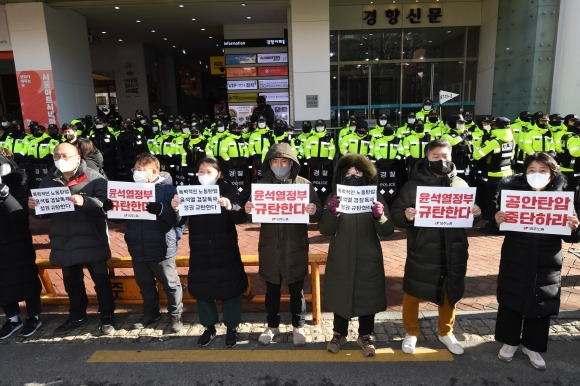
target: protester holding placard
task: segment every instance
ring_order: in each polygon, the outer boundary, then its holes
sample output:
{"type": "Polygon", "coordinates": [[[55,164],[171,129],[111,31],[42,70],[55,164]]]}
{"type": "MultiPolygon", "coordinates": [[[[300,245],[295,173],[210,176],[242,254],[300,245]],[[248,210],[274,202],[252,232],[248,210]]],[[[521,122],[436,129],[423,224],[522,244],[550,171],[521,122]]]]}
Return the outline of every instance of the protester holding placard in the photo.
{"type": "Polygon", "coordinates": [[[181,318],[183,307],[182,297],[183,292],[175,261],[179,241],[183,232],[183,227],[179,227],[179,222],[175,213],[171,208],[171,201],[176,193],[170,174],[166,172],[160,172],[160,162],[155,156],[149,153],[144,153],[137,156],[133,170],[133,180],[138,183],[155,183],[155,200],[147,203],[145,207],[148,213],[155,215],[155,220],[143,219],[126,219],[125,241],[131,256],[135,279],[139,287],[143,301],[144,314],[133,325],[133,329],[142,329],[155,322],[160,320],[159,297],[156,280],[160,282],[167,297],[167,309],[171,319],[171,328],[173,332],[179,332],[183,326],[181,318]]]}
{"type": "MultiPolygon", "coordinates": [[[[570,236],[533,232],[506,231],[502,248],[498,279],[497,299],[499,306],[496,319],[495,340],[504,343],[498,354],[500,360],[510,362],[521,343],[523,352],[527,355],[532,365],[539,370],[545,370],[546,364],[540,353],[546,353],[550,327],[550,317],[559,313],[561,285],[561,273],[563,261],[562,242],[580,242],[579,222],[575,213],[567,216],[567,224],[572,231],[570,236]]],[[[537,152],[526,157],[523,167],[525,174],[519,174],[502,180],[499,187],[500,199],[502,190],[541,191],[563,191],[566,185],[566,180],[554,159],[545,152],[537,152]]],[[[499,225],[506,221],[506,213],[500,210],[495,213],[495,221],[499,225]]]]}
{"type": "Polygon", "coordinates": [[[359,317],[358,342],[364,356],[375,356],[375,348],[370,339],[374,329],[374,314],[386,310],[385,277],[382,251],[379,236],[388,236],[394,232],[394,224],[382,195],[378,195],[369,211],[361,213],[340,213],[338,209],[340,198],[336,194],[336,183],[351,186],[376,186],[378,181],[377,171],[372,163],[365,156],[357,154],[347,154],[339,160],[334,178],[335,184],[332,194],[325,206],[319,226],[320,233],[332,236],[330,243],[325,274],[325,305],[334,313],[333,338],[327,345],[327,351],[337,353],[346,342],[349,322],[352,317],[359,317]]]}
{"type": "MultiPolygon", "coordinates": [[[[289,223],[261,223],[258,252],[259,256],[259,272],[266,283],[266,298],[265,302],[268,326],[258,339],[260,343],[266,345],[270,344],[273,338],[280,333],[279,327],[280,321],[280,296],[281,282],[286,281],[290,294],[290,306],[292,315],[293,337],[294,346],[303,346],[306,342],[303,329],[305,322],[306,306],[303,291],[304,278],[308,275],[308,254],[309,248],[307,224],[289,223]]],[[[278,143],[271,146],[262,165],[263,179],[259,181],[264,184],[308,184],[310,202],[304,207],[309,216],[310,222],[317,222],[321,215],[321,204],[312,184],[304,178],[299,176],[300,164],[290,145],[286,143],[278,143]]],[[[255,204],[248,200],[244,208],[250,219],[255,204]]]]}
{"type": "MultiPolygon", "coordinates": [[[[451,159],[451,144],[447,141],[433,140],[425,148],[426,157],[415,165],[411,173],[409,181],[404,185],[391,210],[395,225],[407,229],[407,257],[403,282],[403,324],[406,330],[406,335],[402,343],[403,352],[413,354],[420,331],[418,319],[419,305],[420,300],[426,300],[438,305],[438,322],[439,338],[453,354],[463,354],[464,350],[453,334],[453,327],[455,319],[455,304],[463,297],[468,254],[468,240],[464,228],[418,227],[413,223],[418,213],[416,206],[417,186],[448,187],[468,187],[467,183],[457,176],[456,168],[451,159]]],[[[480,208],[475,204],[472,209],[474,219],[481,215],[480,208]]]]}
{"type": "MultiPolygon", "coordinates": [[[[115,309],[114,298],[106,261],[111,257],[105,212],[102,204],[107,198],[107,180],[97,172],[87,167],[85,161],[81,159],[78,148],[71,143],[62,143],[55,148],[53,157],[55,162],[55,167],[51,168],[48,175],[43,180],[38,188],[59,187],[67,187],[71,193],[70,200],[74,205],[75,210],[50,214],[50,263],[62,266],[64,286],[69,298],[69,318],[55,330],[55,334],[65,334],[87,323],[86,311],[88,302],[84,281],[83,267],[87,267],[95,286],[101,318],[101,331],[105,334],[111,334],[115,331],[113,314],[115,309]]],[[[29,197],[27,206],[34,210],[38,203],[33,197],[29,197]]]]}
{"type": "MultiPolygon", "coordinates": [[[[190,257],[188,279],[188,290],[196,299],[200,323],[206,328],[196,343],[201,347],[207,346],[216,336],[215,324],[219,321],[216,300],[222,303],[223,322],[226,327],[225,347],[232,348],[237,344],[237,327],[241,321],[242,303],[242,295],[247,289],[248,281],[241,258],[236,225],[247,221],[242,202],[234,187],[223,178],[221,167],[215,157],[205,157],[198,163],[198,180],[202,186],[218,186],[220,195],[217,202],[221,209],[219,213],[194,215],[188,216],[190,257]]],[[[179,213],[180,198],[176,195],[171,202],[173,209],[179,213]]]]}

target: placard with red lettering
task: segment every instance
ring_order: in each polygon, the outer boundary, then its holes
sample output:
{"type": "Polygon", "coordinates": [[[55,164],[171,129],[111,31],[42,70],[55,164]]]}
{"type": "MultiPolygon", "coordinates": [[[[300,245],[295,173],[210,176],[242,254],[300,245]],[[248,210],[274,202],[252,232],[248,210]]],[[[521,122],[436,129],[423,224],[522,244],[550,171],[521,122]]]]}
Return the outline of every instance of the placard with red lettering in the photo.
{"type": "Polygon", "coordinates": [[[374,201],[376,201],[377,194],[376,196],[377,186],[352,186],[337,184],[337,196],[339,197],[340,203],[338,208],[338,212],[351,214],[360,213],[371,212],[374,201]]]}
{"type": "Polygon", "coordinates": [[[515,231],[533,233],[567,235],[571,235],[571,229],[568,224],[567,216],[574,214],[573,199],[573,192],[532,191],[501,190],[501,205],[500,210],[505,213],[506,219],[498,228],[502,231],[515,231]]]}
{"type": "Polygon", "coordinates": [[[475,203],[476,188],[437,187],[423,186],[418,186],[417,189],[415,207],[417,211],[414,222],[414,226],[425,227],[464,228],[473,226],[473,216],[472,209],[475,203]]]}
{"type": "Polygon", "coordinates": [[[51,188],[31,189],[31,194],[37,204],[35,208],[35,214],[38,215],[63,212],[74,211],[74,205],[70,199],[71,195],[69,187],[55,187],[51,188]]]}
{"type": "Polygon", "coordinates": [[[155,201],[155,184],[151,183],[136,183],[130,182],[108,181],[107,196],[113,203],[113,208],[107,212],[107,217],[113,219],[129,219],[152,220],[156,220],[156,215],[147,212],[146,207],[146,203],[155,201]]]}
{"type": "Polygon", "coordinates": [[[178,186],[177,190],[180,201],[179,214],[183,216],[207,214],[217,214],[221,213],[221,209],[217,201],[219,197],[219,187],[216,185],[193,185],[189,186],[178,186]]]}
{"type": "Polygon", "coordinates": [[[309,222],[309,216],[306,210],[306,206],[310,201],[309,193],[310,189],[308,184],[252,184],[252,189],[251,200],[254,205],[252,216],[252,221],[256,223],[300,223],[305,224],[309,222]]]}

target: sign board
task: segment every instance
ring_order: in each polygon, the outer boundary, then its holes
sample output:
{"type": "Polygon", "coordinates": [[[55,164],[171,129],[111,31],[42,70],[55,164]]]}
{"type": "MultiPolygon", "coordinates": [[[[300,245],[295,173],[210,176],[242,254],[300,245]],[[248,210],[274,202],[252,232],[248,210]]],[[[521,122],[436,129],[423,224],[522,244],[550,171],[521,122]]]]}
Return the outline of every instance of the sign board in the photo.
{"type": "Polygon", "coordinates": [[[230,54],[226,55],[226,65],[248,64],[255,64],[256,62],[256,55],[254,54],[230,54]]]}
{"type": "Polygon", "coordinates": [[[214,75],[224,75],[226,72],[225,57],[223,56],[210,56],[210,62],[211,74],[214,75]]]}
{"type": "Polygon", "coordinates": [[[70,200],[71,194],[69,187],[55,187],[51,188],[30,189],[31,193],[37,204],[35,211],[36,215],[73,211],[75,210],[74,205],[70,200]]]}
{"type": "MultiPolygon", "coordinates": [[[[229,113],[233,120],[234,119],[238,124],[241,124],[245,123],[247,117],[251,116],[252,112],[252,106],[247,106],[231,105],[230,103],[229,108],[229,113]]],[[[255,98],[254,101],[255,103],[255,98]]]]}
{"type": "Polygon", "coordinates": [[[263,53],[257,55],[257,62],[260,63],[287,63],[288,61],[288,54],[286,53],[263,53]]]}
{"type": "Polygon", "coordinates": [[[217,214],[221,213],[221,209],[217,201],[219,197],[219,187],[216,185],[193,185],[189,186],[177,186],[177,190],[180,201],[179,214],[183,216],[210,214],[217,214]]]}
{"type": "Polygon", "coordinates": [[[258,95],[257,93],[229,93],[228,96],[228,103],[255,103],[258,95]]]}
{"type": "Polygon", "coordinates": [[[268,39],[239,39],[235,40],[229,39],[223,41],[223,48],[238,47],[258,47],[287,46],[287,40],[284,38],[272,38],[268,39]]]}
{"type": "Polygon", "coordinates": [[[475,204],[475,200],[476,188],[433,187],[429,186],[417,186],[416,199],[415,207],[417,211],[414,222],[414,226],[425,227],[454,228],[464,228],[473,226],[473,216],[472,209],[475,204]]]}
{"type": "Polygon", "coordinates": [[[52,70],[31,70],[29,71],[17,71],[16,74],[22,112],[24,122],[26,127],[32,121],[37,121],[40,125],[47,126],[52,123],[60,126],[57,119],[58,115],[52,70]]]}
{"type": "Polygon", "coordinates": [[[274,93],[260,92],[259,95],[264,96],[266,99],[267,103],[274,102],[285,102],[289,101],[289,92],[278,92],[274,93]]]}
{"type": "Polygon", "coordinates": [[[255,67],[231,67],[226,69],[226,74],[228,78],[233,77],[249,77],[256,76],[257,72],[255,67]]]}
{"type": "Polygon", "coordinates": [[[458,96],[460,94],[458,94],[451,92],[440,90],[439,95],[439,103],[442,104],[458,96]]]}
{"type": "Polygon", "coordinates": [[[340,203],[338,208],[338,212],[350,214],[371,212],[374,201],[376,201],[377,195],[376,196],[377,186],[352,186],[337,184],[337,195],[340,199],[340,203]]]}
{"type": "Polygon", "coordinates": [[[287,66],[266,66],[264,67],[258,67],[258,76],[288,76],[289,72],[289,70],[287,66]]]}
{"type": "Polygon", "coordinates": [[[261,89],[275,89],[280,88],[287,89],[289,85],[288,79],[284,79],[260,79],[258,82],[258,87],[261,89]]]}
{"type": "Polygon", "coordinates": [[[258,85],[258,81],[256,80],[228,80],[227,83],[227,89],[230,90],[253,90],[257,89],[258,85]]]}
{"type": "Polygon", "coordinates": [[[318,95],[306,95],[306,107],[309,108],[318,108],[318,95]]]}
{"type": "Polygon", "coordinates": [[[310,201],[310,188],[308,184],[252,184],[251,200],[254,205],[252,213],[252,221],[256,223],[300,223],[305,224],[309,222],[309,216],[306,211],[306,206],[310,201]]]}
{"type": "Polygon", "coordinates": [[[107,198],[111,199],[113,203],[113,208],[107,212],[107,217],[111,219],[129,219],[156,220],[156,215],[148,213],[146,209],[147,202],[155,201],[155,184],[151,183],[140,183],[113,181],[108,181],[107,188],[107,198]]]}
{"type": "Polygon", "coordinates": [[[275,119],[280,119],[284,121],[288,122],[289,114],[289,105],[273,105],[272,107],[274,111],[275,117],[275,119]]]}

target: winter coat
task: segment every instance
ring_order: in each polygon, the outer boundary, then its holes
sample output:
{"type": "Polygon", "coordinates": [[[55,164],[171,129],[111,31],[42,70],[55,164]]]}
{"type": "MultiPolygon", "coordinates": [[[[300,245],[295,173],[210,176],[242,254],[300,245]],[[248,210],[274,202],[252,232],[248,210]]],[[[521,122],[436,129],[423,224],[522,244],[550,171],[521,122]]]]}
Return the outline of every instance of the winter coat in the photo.
{"type": "Polygon", "coordinates": [[[242,202],[235,189],[231,184],[222,178],[217,181],[220,191],[220,196],[227,197],[233,206],[229,212],[222,206],[220,214],[211,214],[188,216],[190,256],[188,279],[188,288],[190,293],[198,299],[211,301],[216,300],[227,300],[239,296],[247,289],[248,281],[241,258],[238,242],[238,235],[235,224],[240,224],[247,221],[242,202]]]}
{"type": "MultiPolygon", "coordinates": [[[[563,261],[562,246],[562,240],[569,242],[580,242],[580,229],[576,229],[568,236],[549,234],[506,231],[502,247],[498,278],[497,299],[499,304],[515,311],[526,317],[533,317],[557,315],[559,311],[561,286],[561,273],[563,261]]],[[[532,191],[523,173],[501,180],[499,187],[499,199],[501,199],[501,189],[532,191]]],[[[565,177],[561,174],[544,189],[548,191],[562,191],[565,186],[565,177]]]]}
{"type": "Polygon", "coordinates": [[[35,260],[36,256],[33,246],[31,233],[29,229],[29,212],[27,206],[29,193],[26,187],[26,175],[22,169],[16,169],[16,164],[9,161],[4,157],[0,156],[0,163],[10,163],[13,168],[10,174],[2,176],[2,184],[6,184],[10,190],[7,198],[0,201],[0,306],[39,297],[42,289],[35,260]]]}
{"type": "MultiPolygon", "coordinates": [[[[385,276],[382,249],[378,235],[385,236],[392,234],[394,230],[394,224],[382,195],[378,194],[377,200],[384,205],[384,213],[377,221],[371,212],[352,214],[339,213],[335,216],[328,210],[328,201],[335,195],[333,194],[328,199],[323,211],[319,226],[321,234],[333,236],[330,242],[324,282],[325,287],[324,292],[325,304],[328,309],[346,319],[356,316],[373,315],[386,309],[385,276]]],[[[354,166],[363,173],[370,185],[377,185],[377,173],[375,167],[366,157],[356,154],[350,154],[341,158],[338,163],[334,181],[341,181],[350,167],[354,166]]]]}
{"type": "MultiPolygon", "coordinates": [[[[308,273],[308,259],[309,245],[307,224],[293,224],[261,223],[258,248],[259,258],[259,273],[266,282],[280,284],[282,279],[289,285],[305,278],[308,273]]],[[[316,212],[308,218],[310,222],[318,222],[321,215],[321,204],[313,185],[305,178],[298,176],[300,164],[290,145],[286,143],[278,143],[271,146],[262,165],[262,178],[258,183],[271,184],[309,184],[310,202],[316,204],[316,212]],[[269,161],[274,158],[286,158],[292,160],[290,176],[287,180],[282,181],[277,179],[271,169],[269,161]]]]}
{"type": "Polygon", "coordinates": [[[468,256],[468,239],[464,229],[456,228],[415,227],[413,222],[408,222],[405,213],[406,208],[415,207],[417,187],[422,186],[445,187],[468,187],[467,183],[457,176],[456,168],[454,164],[450,173],[442,177],[437,177],[427,170],[425,162],[419,161],[413,169],[409,180],[401,190],[391,209],[391,213],[396,226],[407,229],[407,256],[403,284],[404,292],[415,297],[432,302],[439,305],[443,305],[445,292],[452,307],[462,298],[464,291],[464,285],[468,256]]]}
{"type": "Polygon", "coordinates": [[[42,181],[39,188],[59,187],[68,186],[72,194],[82,194],[85,203],[80,207],[75,206],[75,211],[55,213],[46,216],[51,218],[49,230],[50,246],[50,262],[55,265],[70,266],[95,262],[104,261],[111,257],[106,219],[106,215],[102,207],[107,197],[107,182],[102,175],[86,166],[85,160],[81,160],[76,172],[68,183],[62,179],[62,175],[56,167],[51,168],[48,174],[42,181]]]}
{"type": "Polygon", "coordinates": [[[155,185],[155,202],[159,202],[163,205],[161,214],[157,216],[156,220],[150,220],[130,219],[126,220],[125,241],[133,261],[140,262],[158,261],[175,257],[177,253],[178,243],[183,231],[183,227],[178,227],[178,223],[171,207],[171,200],[177,192],[176,188],[172,184],[171,176],[165,172],[161,172],[159,180],[155,185]]]}

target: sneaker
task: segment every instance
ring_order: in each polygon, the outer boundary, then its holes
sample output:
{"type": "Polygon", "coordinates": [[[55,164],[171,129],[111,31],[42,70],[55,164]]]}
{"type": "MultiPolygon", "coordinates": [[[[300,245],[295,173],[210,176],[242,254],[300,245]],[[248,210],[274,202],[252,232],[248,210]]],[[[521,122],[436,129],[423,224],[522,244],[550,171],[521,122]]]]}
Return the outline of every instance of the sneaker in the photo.
{"type": "Polygon", "coordinates": [[[183,323],[181,319],[181,315],[177,315],[179,316],[174,316],[172,317],[171,328],[174,333],[176,333],[180,332],[183,327],[183,323]]]}
{"type": "Polygon", "coordinates": [[[443,336],[439,336],[439,340],[443,343],[444,343],[451,353],[458,355],[460,355],[464,354],[464,350],[463,348],[454,336],[453,334],[448,334],[450,335],[443,336]]]}
{"type": "Polygon", "coordinates": [[[233,329],[227,328],[226,337],[225,343],[227,348],[232,348],[236,346],[237,342],[237,331],[234,327],[233,329]]]}
{"type": "Polygon", "coordinates": [[[4,324],[0,330],[0,339],[4,339],[7,338],[17,331],[23,327],[23,323],[19,318],[17,322],[13,322],[9,319],[7,319],[7,320],[4,324]]]}
{"type": "Polygon", "coordinates": [[[141,329],[145,328],[149,325],[160,320],[162,315],[158,312],[157,312],[153,314],[147,314],[147,313],[141,316],[137,322],[132,325],[133,329],[141,329]]]}
{"type": "Polygon", "coordinates": [[[304,328],[302,327],[294,327],[293,330],[293,344],[298,347],[304,346],[306,342],[306,339],[304,333],[304,328]]]}
{"type": "Polygon", "coordinates": [[[20,333],[20,335],[26,337],[30,336],[35,333],[37,329],[41,327],[43,323],[42,322],[38,316],[37,317],[27,318],[22,329],[20,333]]]}
{"type": "Polygon", "coordinates": [[[204,347],[206,346],[215,338],[216,334],[216,330],[214,326],[210,326],[206,328],[206,329],[200,337],[197,342],[198,347],[204,347]]]}
{"type": "Polygon", "coordinates": [[[110,335],[114,333],[115,331],[114,323],[114,319],[113,315],[101,315],[101,323],[100,328],[101,332],[105,335],[110,335]]]}
{"type": "Polygon", "coordinates": [[[510,362],[513,358],[513,357],[519,346],[513,346],[506,344],[504,344],[500,350],[498,354],[498,358],[502,361],[506,362],[510,362]]]}
{"type": "Polygon", "coordinates": [[[531,364],[537,369],[542,371],[546,369],[546,364],[540,353],[530,350],[523,346],[522,351],[522,352],[527,355],[529,359],[531,364]]]}
{"type": "Polygon", "coordinates": [[[279,328],[277,328],[267,327],[262,334],[258,337],[258,342],[263,345],[267,345],[271,343],[273,338],[280,333],[279,328]]]}
{"type": "Polygon", "coordinates": [[[342,346],[347,342],[347,338],[339,333],[335,332],[334,331],[333,337],[327,344],[327,351],[333,353],[339,353],[341,349],[342,346]]]}
{"type": "Polygon", "coordinates": [[[370,334],[366,335],[359,335],[358,340],[357,338],[357,343],[361,348],[361,349],[363,356],[367,357],[371,356],[375,356],[375,347],[372,343],[370,334]]]}
{"type": "Polygon", "coordinates": [[[417,341],[417,337],[415,336],[410,335],[406,334],[403,340],[402,345],[402,351],[407,354],[412,354],[414,353],[417,341]]]}
{"type": "Polygon", "coordinates": [[[62,335],[67,333],[87,323],[88,321],[87,317],[85,316],[79,319],[74,319],[70,317],[61,325],[55,329],[54,333],[58,335],[62,335]]]}

